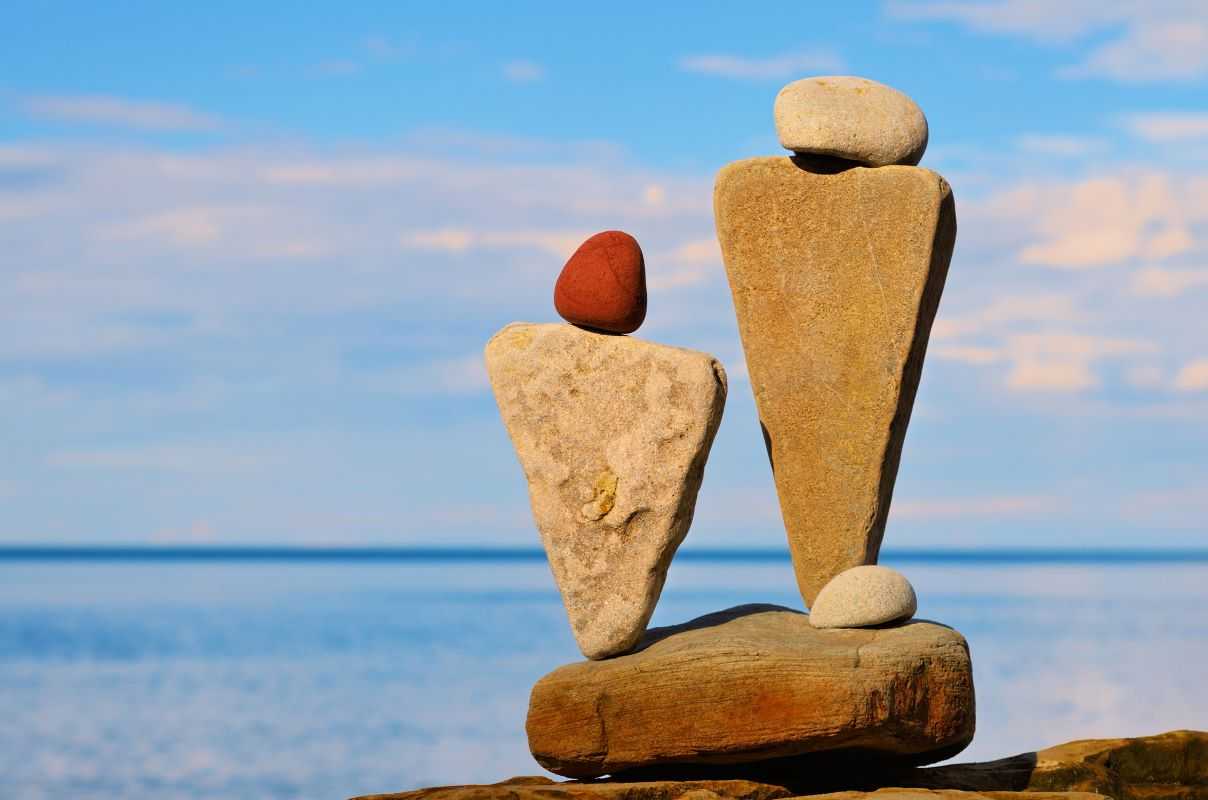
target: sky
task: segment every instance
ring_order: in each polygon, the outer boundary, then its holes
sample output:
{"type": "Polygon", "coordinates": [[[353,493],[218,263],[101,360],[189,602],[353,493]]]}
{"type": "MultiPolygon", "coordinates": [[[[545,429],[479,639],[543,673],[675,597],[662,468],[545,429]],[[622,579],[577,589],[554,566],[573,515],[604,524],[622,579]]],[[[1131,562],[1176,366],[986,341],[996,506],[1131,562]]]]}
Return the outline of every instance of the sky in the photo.
{"type": "Polygon", "coordinates": [[[713,352],[730,373],[730,395],[686,546],[780,547],[785,541],[713,227],[712,176],[731,160],[779,154],[771,103],[782,84],[814,74],[860,74],[905,90],[927,113],[932,138],[923,162],[953,184],[960,231],[900,469],[885,547],[1196,547],[1208,540],[1208,5],[1192,2],[888,2],[858,3],[529,3],[459,5],[424,3],[27,3],[5,10],[0,54],[0,543],[537,545],[524,482],[486,382],[481,349],[493,332],[512,320],[555,321],[551,287],[566,257],[592,232],[619,227],[636,235],[646,253],[650,311],[638,337],[713,352]]]}

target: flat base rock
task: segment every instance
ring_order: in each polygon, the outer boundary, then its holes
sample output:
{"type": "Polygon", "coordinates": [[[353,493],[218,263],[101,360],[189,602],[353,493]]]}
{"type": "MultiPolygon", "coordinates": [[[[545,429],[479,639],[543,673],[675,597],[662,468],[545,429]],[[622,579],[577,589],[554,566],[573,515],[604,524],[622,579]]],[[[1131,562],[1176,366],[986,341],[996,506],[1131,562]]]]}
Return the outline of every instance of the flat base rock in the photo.
{"type": "Polygon", "coordinates": [[[438,787],[407,792],[367,796],[356,800],[590,800],[774,800],[797,795],[829,800],[1085,800],[1108,796],[1118,800],[1208,800],[1208,731],[1174,731],[1156,736],[1078,741],[993,761],[880,772],[838,763],[821,775],[817,769],[790,769],[791,762],[740,765],[742,773],[760,777],[662,780],[643,781],[621,780],[555,782],[545,777],[522,777],[490,785],[438,787]]]}
{"type": "Polygon", "coordinates": [[[777,800],[791,796],[791,792],[784,787],[744,780],[681,780],[626,782],[622,781],[556,782],[542,776],[526,776],[511,779],[497,784],[437,787],[400,793],[363,796],[352,800],[577,800],[679,800],[712,800],[719,797],[728,800],[777,800]]]}
{"type": "MultiPolygon", "coordinates": [[[[742,780],[718,781],[582,782],[572,781],[557,783],[543,777],[534,776],[511,779],[497,784],[437,787],[393,794],[367,795],[352,800],[778,800],[794,796],[789,790],[778,786],[742,780]]],[[[850,791],[808,796],[822,800],[990,800],[1109,800],[1104,795],[1082,792],[1035,792],[938,790],[914,788],[885,788],[871,792],[850,791]]]]}
{"type": "Polygon", "coordinates": [[[808,615],[773,605],[738,606],[679,626],[650,630],[635,653],[605,661],[573,663],[546,675],[533,687],[526,726],[530,749],[543,768],[568,777],[584,778],[624,772],[710,764],[731,764],[825,753],[831,758],[856,758],[866,765],[918,765],[946,759],[963,750],[974,734],[974,693],[968,645],[957,631],[925,620],[878,628],[820,630],[810,626],[808,615]]]}

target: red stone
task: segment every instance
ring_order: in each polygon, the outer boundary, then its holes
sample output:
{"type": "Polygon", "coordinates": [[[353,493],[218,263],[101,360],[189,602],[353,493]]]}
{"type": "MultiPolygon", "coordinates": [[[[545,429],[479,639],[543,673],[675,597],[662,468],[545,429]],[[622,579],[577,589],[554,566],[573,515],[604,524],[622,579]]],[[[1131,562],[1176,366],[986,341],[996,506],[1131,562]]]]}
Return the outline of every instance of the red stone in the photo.
{"type": "Polygon", "coordinates": [[[643,254],[636,240],[623,231],[606,231],[590,236],[574,253],[563,268],[555,285],[554,302],[557,313],[569,322],[582,327],[622,334],[636,331],[645,318],[647,302],[643,254]]]}

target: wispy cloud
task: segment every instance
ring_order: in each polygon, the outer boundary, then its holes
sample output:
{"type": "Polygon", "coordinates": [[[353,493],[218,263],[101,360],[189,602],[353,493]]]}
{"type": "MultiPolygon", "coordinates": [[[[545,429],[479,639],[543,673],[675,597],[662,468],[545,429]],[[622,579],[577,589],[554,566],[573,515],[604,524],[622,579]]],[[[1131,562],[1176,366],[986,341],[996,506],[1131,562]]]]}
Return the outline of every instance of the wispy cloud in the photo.
{"type": "Polygon", "coordinates": [[[679,66],[682,71],[735,79],[760,80],[784,79],[802,77],[814,73],[832,73],[841,72],[846,68],[842,59],[833,49],[815,48],[763,58],[741,56],[726,54],[707,54],[684,56],[679,61],[679,66]]]}
{"type": "Polygon", "coordinates": [[[119,97],[103,95],[79,95],[75,96],[41,96],[25,98],[23,109],[32,116],[61,121],[159,131],[215,131],[223,127],[222,120],[216,115],[205,113],[182,104],[138,101],[119,97]]]}
{"type": "Polygon", "coordinates": [[[1059,70],[1061,76],[1075,78],[1100,77],[1128,83],[1195,79],[1208,75],[1208,9],[1199,0],[1173,0],[1153,3],[1103,2],[1087,0],[1053,3],[1042,0],[947,0],[919,2],[900,0],[887,4],[889,13],[900,18],[952,21],[979,31],[1028,37],[1044,43],[1067,43],[1099,35],[1081,60],[1059,70]]]}
{"type": "Polygon", "coordinates": [[[1097,361],[1152,354],[1158,349],[1153,343],[1128,339],[1080,334],[1058,333],[1034,333],[1009,337],[1004,347],[1005,356],[1012,363],[1005,382],[1008,388],[1019,391],[1062,392],[1080,392],[1098,386],[1100,381],[1092,367],[1097,361]]]}
{"type": "Polygon", "coordinates": [[[1131,133],[1147,141],[1158,143],[1165,143],[1208,138],[1208,112],[1147,112],[1126,115],[1122,118],[1125,126],[1131,133]]]}
{"type": "Polygon", "coordinates": [[[476,231],[454,228],[440,228],[442,229],[410,231],[400,237],[401,247],[411,250],[428,250],[452,253],[461,253],[471,249],[511,249],[516,248],[542,250],[560,258],[567,258],[590,235],[592,231],[548,231],[538,230],[476,231]]]}
{"type": "Polygon", "coordinates": [[[405,395],[450,395],[473,394],[486,391],[489,385],[488,377],[481,352],[475,352],[464,356],[434,360],[378,372],[371,381],[376,387],[392,392],[405,395]]]}
{"type": "Polygon", "coordinates": [[[515,83],[529,83],[541,80],[545,77],[546,71],[542,65],[531,60],[520,59],[510,61],[504,64],[502,69],[504,77],[509,81],[515,83]]]}
{"type": "Polygon", "coordinates": [[[1195,243],[1190,226],[1208,221],[1208,194],[1202,193],[1194,180],[1179,178],[1163,172],[1125,173],[1068,182],[1050,182],[1018,185],[987,200],[982,207],[986,213],[1004,220],[1008,219],[1028,239],[1015,256],[1021,263],[1073,270],[1105,267],[1137,259],[1160,260],[1190,251],[1195,243]]]}
{"type": "Polygon", "coordinates": [[[1208,358],[1198,359],[1187,364],[1178,372],[1174,382],[1175,388],[1181,391],[1196,392],[1208,391],[1208,358]]]}
{"type": "Polygon", "coordinates": [[[252,445],[237,449],[222,445],[190,443],[175,443],[82,450],[62,450],[47,454],[46,463],[52,467],[78,469],[201,472],[255,471],[267,466],[272,462],[271,456],[259,451],[252,445]]]}
{"type": "Polygon", "coordinates": [[[1171,269],[1152,266],[1141,269],[1134,274],[1132,282],[1132,291],[1139,296],[1166,298],[1175,297],[1193,289],[1208,287],[1208,269],[1171,269]]]}
{"type": "Polygon", "coordinates": [[[1024,152],[1067,158],[1081,157],[1101,152],[1107,148],[1106,142],[1099,138],[1084,136],[1040,134],[1022,135],[1016,139],[1017,146],[1024,152]]]}
{"type": "MultiPolygon", "coordinates": [[[[1127,28],[1124,35],[1093,50],[1082,63],[1065,68],[1059,73],[1067,78],[1104,77],[1127,83],[1198,79],[1208,74],[1208,19],[1181,19],[1135,22],[1127,28]]],[[[1205,7],[1199,3],[1198,10],[1186,12],[1204,15],[1205,7]]]]}
{"type": "Polygon", "coordinates": [[[1000,496],[917,500],[903,499],[895,501],[891,508],[891,517],[897,520],[934,520],[978,517],[983,518],[1010,518],[1053,515],[1066,509],[1069,501],[1052,496],[1037,495],[1000,496]]]}

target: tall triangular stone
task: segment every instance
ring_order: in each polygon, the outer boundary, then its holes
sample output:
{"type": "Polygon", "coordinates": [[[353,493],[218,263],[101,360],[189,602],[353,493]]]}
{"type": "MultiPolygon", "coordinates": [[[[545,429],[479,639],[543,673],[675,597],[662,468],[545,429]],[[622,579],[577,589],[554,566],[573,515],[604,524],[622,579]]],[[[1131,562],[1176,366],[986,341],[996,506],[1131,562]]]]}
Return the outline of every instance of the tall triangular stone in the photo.
{"type": "Polygon", "coordinates": [[[720,170],[715,187],[715,217],[753,390],[765,436],[800,590],[808,605],[831,578],[848,567],[876,562],[928,339],[943,287],[955,238],[956,216],[949,185],[928,169],[907,166],[859,167],[802,158],[768,157],[732,163],[720,170]]]}
{"type": "Polygon", "coordinates": [[[726,393],[725,372],[709,354],[557,324],[512,323],[494,336],[486,346],[486,362],[496,400],[527,479],[533,513],[578,644],[586,657],[596,659],[627,652],[640,641],[658,599],[670,561],[689,529],[708,453],[722,415],[726,393]]]}

